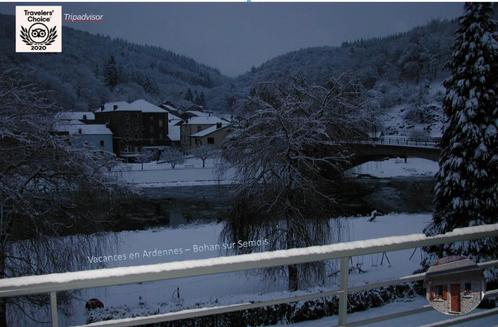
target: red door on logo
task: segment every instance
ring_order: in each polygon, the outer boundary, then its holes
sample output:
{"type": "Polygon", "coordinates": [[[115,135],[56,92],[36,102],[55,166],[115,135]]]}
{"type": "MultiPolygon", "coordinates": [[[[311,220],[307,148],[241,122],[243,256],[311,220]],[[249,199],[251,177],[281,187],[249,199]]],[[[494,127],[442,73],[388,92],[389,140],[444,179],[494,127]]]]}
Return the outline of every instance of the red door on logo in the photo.
{"type": "Polygon", "coordinates": [[[451,311],[454,312],[460,312],[460,285],[458,284],[451,284],[450,295],[451,293],[451,311]]]}

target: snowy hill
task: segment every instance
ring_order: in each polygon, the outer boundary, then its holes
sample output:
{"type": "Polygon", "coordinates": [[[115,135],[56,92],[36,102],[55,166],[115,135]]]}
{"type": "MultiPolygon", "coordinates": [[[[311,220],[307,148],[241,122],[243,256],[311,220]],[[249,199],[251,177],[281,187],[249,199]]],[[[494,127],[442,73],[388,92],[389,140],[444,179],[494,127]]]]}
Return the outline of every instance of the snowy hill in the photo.
{"type": "Polygon", "coordinates": [[[227,108],[234,97],[246,96],[254,86],[259,83],[278,80],[290,76],[302,77],[311,83],[325,83],[329,78],[346,74],[358,82],[368,96],[369,108],[380,111],[388,133],[396,135],[400,129],[402,134],[410,134],[413,130],[424,129],[430,134],[439,129],[441,120],[440,105],[444,91],[440,84],[448,74],[443,68],[450,57],[456,24],[454,21],[434,21],[426,25],[415,28],[408,32],[381,38],[348,42],[339,47],[320,47],[303,49],[285,54],[268,61],[222,86],[213,88],[207,95],[207,104],[212,107],[227,108]]]}
{"type": "Polygon", "coordinates": [[[208,90],[225,82],[227,78],[220,74],[218,70],[198,63],[192,59],[157,47],[139,45],[120,40],[68,28],[63,28],[63,52],[59,54],[50,54],[44,55],[15,53],[14,48],[14,16],[0,14],[0,65],[1,69],[17,68],[44,88],[54,90],[59,102],[70,110],[87,111],[96,108],[106,101],[120,100],[131,101],[141,97],[157,104],[167,99],[178,105],[190,105],[184,101],[185,95],[190,89],[194,96],[200,96],[208,90]],[[116,85],[112,87],[105,83],[112,55],[117,73],[116,85]]]}

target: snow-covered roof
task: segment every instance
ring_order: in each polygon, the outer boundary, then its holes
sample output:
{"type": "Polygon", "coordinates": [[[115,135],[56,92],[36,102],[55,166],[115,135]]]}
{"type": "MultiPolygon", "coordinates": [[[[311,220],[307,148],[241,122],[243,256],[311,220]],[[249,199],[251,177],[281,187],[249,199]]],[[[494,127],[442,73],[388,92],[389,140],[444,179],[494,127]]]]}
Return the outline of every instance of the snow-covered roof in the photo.
{"type": "Polygon", "coordinates": [[[206,125],[220,123],[225,123],[227,122],[215,116],[202,116],[200,117],[192,117],[185,120],[185,124],[194,124],[206,125]]]}
{"type": "Polygon", "coordinates": [[[69,123],[59,123],[54,125],[54,130],[58,132],[66,132],[71,135],[78,135],[82,134],[87,135],[112,135],[111,131],[106,125],[102,124],[82,124],[84,123],[77,124],[72,121],[69,123]]]}
{"type": "Polygon", "coordinates": [[[166,113],[167,111],[143,99],[139,99],[129,104],[133,107],[137,107],[141,112],[146,113],[166,113]]]}
{"type": "Polygon", "coordinates": [[[466,258],[461,258],[453,261],[439,263],[430,267],[427,272],[429,274],[445,273],[451,271],[480,269],[475,262],[470,259],[466,258]]]}
{"type": "Polygon", "coordinates": [[[222,124],[219,128],[217,125],[214,125],[208,128],[202,130],[192,135],[192,137],[203,137],[215,132],[226,127],[230,125],[231,124],[223,123],[222,124]]]}
{"type": "Polygon", "coordinates": [[[224,113],[220,114],[217,114],[218,117],[229,122],[231,122],[233,119],[233,115],[231,114],[224,113]]]}
{"type": "Polygon", "coordinates": [[[95,120],[95,116],[93,112],[58,112],[55,116],[56,121],[57,120],[85,120],[95,120]]]}
{"type": "Polygon", "coordinates": [[[104,103],[103,108],[98,109],[97,112],[102,112],[125,111],[138,111],[144,113],[167,113],[167,111],[143,99],[139,99],[131,103],[125,101],[113,102],[104,103]]]}
{"type": "Polygon", "coordinates": [[[164,109],[174,111],[178,111],[178,109],[173,106],[169,104],[164,103],[161,105],[164,109]]]}
{"type": "Polygon", "coordinates": [[[172,122],[174,121],[175,123],[182,120],[183,119],[173,114],[169,113],[168,114],[168,121],[172,122]]]}
{"type": "Polygon", "coordinates": [[[137,107],[131,106],[131,104],[125,101],[119,101],[117,102],[108,102],[103,105],[103,108],[104,109],[100,108],[96,111],[104,112],[123,111],[140,111],[137,107]],[[116,109],[113,108],[116,106],[116,109]]]}
{"type": "Polygon", "coordinates": [[[197,117],[210,116],[213,114],[209,112],[204,112],[196,110],[189,110],[187,111],[186,112],[191,114],[197,117]]]}

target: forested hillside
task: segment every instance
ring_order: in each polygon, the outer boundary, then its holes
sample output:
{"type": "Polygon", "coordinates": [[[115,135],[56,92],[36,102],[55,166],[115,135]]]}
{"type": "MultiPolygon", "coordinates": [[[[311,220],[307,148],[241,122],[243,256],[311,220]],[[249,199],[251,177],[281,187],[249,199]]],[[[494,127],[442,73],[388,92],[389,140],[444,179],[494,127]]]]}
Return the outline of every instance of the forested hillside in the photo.
{"type": "Polygon", "coordinates": [[[69,110],[89,110],[97,108],[103,101],[118,100],[132,100],[143,98],[158,103],[164,100],[169,100],[175,103],[187,105],[191,102],[203,103],[203,94],[208,90],[223,83],[226,79],[216,69],[200,64],[187,57],[156,47],[138,45],[69,28],[63,28],[63,52],[59,54],[23,54],[15,53],[14,35],[15,31],[14,16],[0,14],[0,63],[2,70],[15,68],[21,70],[25,75],[44,88],[52,90],[61,104],[69,110]]]}
{"type": "MultiPolygon", "coordinates": [[[[421,101],[420,96],[426,93],[438,93],[434,88],[445,76],[444,65],[450,57],[456,23],[452,21],[434,21],[425,26],[418,27],[406,33],[385,37],[344,43],[341,47],[323,47],[303,49],[285,54],[270,60],[227,84],[211,90],[208,97],[208,105],[221,108],[228,108],[233,101],[232,95],[243,96],[248,94],[251,88],[258,83],[276,80],[290,76],[299,76],[311,83],[322,83],[332,77],[337,77],[345,74],[358,81],[368,94],[372,106],[387,108],[412,101],[421,101]]],[[[432,99],[421,100],[430,103],[432,99]]]]}

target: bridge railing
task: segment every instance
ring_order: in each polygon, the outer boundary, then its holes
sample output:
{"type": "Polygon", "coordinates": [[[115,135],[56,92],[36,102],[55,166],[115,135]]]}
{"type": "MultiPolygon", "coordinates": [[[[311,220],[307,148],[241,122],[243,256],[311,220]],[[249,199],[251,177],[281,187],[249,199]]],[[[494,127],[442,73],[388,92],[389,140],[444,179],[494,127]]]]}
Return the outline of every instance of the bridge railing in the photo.
{"type": "Polygon", "coordinates": [[[381,137],[379,138],[355,138],[341,141],[343,142],[341,143],[356,144],[389,145],[396,146],[424,147],[434,148],[438,147],[438,142],[433,139],[428,138],[426,139],[411,138],[399,137],[381,137]]]}
{"type": "MultiPolygon", "coordinates": [[[[50,294],[52,326],[58,326],[57,292],[80,289],[138,283],[214,274],[307,263],[340,258],[340,288],[333,291],[313,293],[290,297],[270,300],[192,309],[141,317],[114,320],[92,323],[87,326],[131,326],[207,316],[274,305],[337,295],[339,299],[338,326],[356,326],[377,321],[381,321],[430,310],[428,306],[413,310],[386,315],[348,324],[347,319],[347,301],[349,292],[370,289],[420,280],[424,278],[424,274],[411,275],[388,281],[379,282],[357,287],[348,287],[349,263],[351,257],[462,241],[498,236],[498,223],[457,229],[445,234],[430,236],[422,234],[413,234],[326,245],[241,255],[147,265],[93,270],[11,278],[0,280],[0,297],[11,297],[46,293],[50,294]]],[[[466,319],[475,319],[498,313],[498,309],[493,309],[473,315],[468,315],[466,319]]],[[[480,264],[483,269],[498,265],[498,259],[480,264]]],[[[448,324],[441,321],[442,326],[448,324]]]]}

